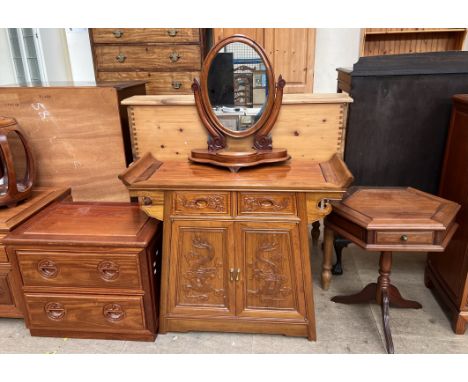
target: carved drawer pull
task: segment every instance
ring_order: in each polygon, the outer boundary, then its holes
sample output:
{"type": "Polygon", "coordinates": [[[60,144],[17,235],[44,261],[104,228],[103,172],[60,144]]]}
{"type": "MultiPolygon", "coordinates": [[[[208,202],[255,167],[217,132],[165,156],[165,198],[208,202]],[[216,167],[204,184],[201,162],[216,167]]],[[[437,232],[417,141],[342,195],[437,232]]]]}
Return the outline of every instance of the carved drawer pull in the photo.
{"type": "Polygon", "coordinates": [[[38,264],[37,268],[40,274],[44,277],[50,279],[50,278],[54,278],[57,276],[58,272],[58,266],[53,261],[46,259],[42,259],[38,264]]]}
{"type": "Polygon", "coordinates": [[[178,61],[181,57],[178,52],[173,52],[169,55],[170,61],[174,63],[178,61]]]}
{"type": "Polygon", "coordinates": [[[97,268],[101,278],[106,281],[112,281],[117,280],[120,274],[120,266],[117,264],[111,261],[102,261],[98,264],[97,268]]]}
{"type": "Polygon", "coordinates": [[[176,36],[178,32],[178,30],[176,29],[169,29],[168,31],[167,29],[167,34],[171,37],[176,37],[176,36]]]}
{"type": "Polygon", "coordinates": [[[55,321],[61,320],[65,317],[66,313],[66,311],[63,305],[63,304],[55,302],[50,302],[45,305],[45,308],[44,308],[48,318],[52,320],[57,320],[55,321]]]}
{"type": "Polygon", "coordinates": [[[121,38],[123,36],[124,32],[121,30],[115,30],[111,33],[113,34],[115,38],[121,38]]]}
{"type": "Polygon", "coordinates": [[[172,81],[172,85],[173,89],[180,89],[182,87],[182,83],[179,81],[172,81]]]}
{"type": "Polygon", "coordinates": [[[405,242],[408,241],[408,236],[406,235],[402,235],[400,238],[400,240],[405,242]]]}
{"type": "Polygon", "coordinates": [[[198,198],[200,199],[196,199],[194,202],[197,208],[206,208],[208,205],[208,200],[203,198],[198,198]]]}
{"type": "Polygon", "coordinates": [[[125,313],[121,305],[117,304],[108,304],[103,307],[103,314],[106,319],[111,322],[114,322],[122,320],[125,316],[125,313]]]}
{"type": "Polygon", "coordinates": [[[260,201],[260,205],[265,208],[269,208],[273,207],[275,203],[274,202],[273,200],[269,199],[264,199],[260,201]]]}
{"type": "Polygon", "coordinates": [[[120,53],[115,57],[118,62],[121,63],[122,63],[126,60],[127,56],[123,55],[125,54],[120,53]]]}

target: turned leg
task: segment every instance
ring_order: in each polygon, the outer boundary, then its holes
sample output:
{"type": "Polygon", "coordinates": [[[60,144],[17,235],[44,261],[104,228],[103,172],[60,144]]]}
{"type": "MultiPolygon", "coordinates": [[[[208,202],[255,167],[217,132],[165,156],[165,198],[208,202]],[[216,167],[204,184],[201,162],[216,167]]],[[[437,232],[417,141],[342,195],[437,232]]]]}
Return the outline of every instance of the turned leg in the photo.
{"type": "Polygon", "coordinates": [[[379,276],[377,282],[377,289],[376,300],[381,306],[383,327],[386,344],[387,353],[392,354],[394,353],[393,343],[391,333],[389,322],[389,311],[390,299],[389,295],[390,283],[390,278],[392,263],[392,252],[386,251],[381,253],[379,264],[379,276]]]}
{"type": "Polygon", "coordinates": [[[323,258],[322,271],[321,280],[323,290],[328,290],[330,284],[332,275],[331,270],[332,266],[333,246],[334,232],[329,228],[325,226],[324,233],[324,239],[323,258]]]}
{"type": "Polygon", "coordinates": [[[320,234],[320,221],[316,221],[312,223],[311,237],[312,236],[313,243],[315,243],[318,241],[320,234]]]}
{"type": "Polygon", "coordinates": [[[394,349],[389,322],[389,297],[386,288],[381,291],[382,300],[381,307],[383,327],[386,344],[386,349],[388,354],[394,354],[394,349]]]}
{"type": "Polygon", "coordinates": [[[341,237],[336,237],[334,241],[334,246],[337,262],[333,265],[332,270],[332,274],[335,275],[341,275],[343,274],[342,261],[342,250],[348,246],[351,242],[348,240],[341,237]]]}

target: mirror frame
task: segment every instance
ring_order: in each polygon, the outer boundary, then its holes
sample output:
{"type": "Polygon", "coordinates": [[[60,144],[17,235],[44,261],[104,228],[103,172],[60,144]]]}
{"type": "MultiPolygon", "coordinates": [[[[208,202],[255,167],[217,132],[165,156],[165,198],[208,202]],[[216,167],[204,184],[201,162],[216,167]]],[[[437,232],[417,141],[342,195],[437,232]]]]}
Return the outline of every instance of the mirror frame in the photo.
{"type": "Polygon", "coordinates": [[[216,150],[224,148],[226,144],[225,139],[225,135],[235,138],[244,138],[256,134],[255,145],[257,149],[268,149],[271,145],[271,139],[268,139],[268,135],[277,117],[281,103],[283,90],[285,82],[280,75],[277,85],[275,82],[275,76],[270,62],[263,48],[253,40],[243,35],[232,35],[220,41],[211,48],[204,62],[200,76],[200,83],[195,78],[192,86],[198,113],[203,123],[209,132],[210,136],[210,140],[208,144],[210,150],[216,150]],[[259,119],[250,128],[243,131],[233,131],[225,127],[217,117],[213,110],[209,97],[208,88],[208,76],[211,65],[219,50],[231,43],[243,43],[254,49],[263,61],[265,66],[268,84],[268,95],[263,113],[259,119]],[[262,147],[257,147],[258,141],[262,147]]]}

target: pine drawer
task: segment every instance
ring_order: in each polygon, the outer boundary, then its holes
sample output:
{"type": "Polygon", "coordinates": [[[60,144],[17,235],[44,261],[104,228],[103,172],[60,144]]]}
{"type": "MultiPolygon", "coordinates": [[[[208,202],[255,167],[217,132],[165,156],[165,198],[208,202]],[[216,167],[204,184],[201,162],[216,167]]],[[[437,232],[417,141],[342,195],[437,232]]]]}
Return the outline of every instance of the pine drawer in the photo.
{"type": "Polygon", "coordinates": [[[91,31],[94,43],[198,43],[200,39],[200,30],[197,28],[95,28],[91,31]]]}
{"type": "Polygon", "coordinates": [[[177,70],[200,70],[201,66],[201,55],[199,46],[193,45],[171,45],[148,46],[126,45],[113,46],[101,45],[95,47],[95,54],[97,70],[124,70],[139,70],[143,71],[162,70],[172,71],[177,70]]]}

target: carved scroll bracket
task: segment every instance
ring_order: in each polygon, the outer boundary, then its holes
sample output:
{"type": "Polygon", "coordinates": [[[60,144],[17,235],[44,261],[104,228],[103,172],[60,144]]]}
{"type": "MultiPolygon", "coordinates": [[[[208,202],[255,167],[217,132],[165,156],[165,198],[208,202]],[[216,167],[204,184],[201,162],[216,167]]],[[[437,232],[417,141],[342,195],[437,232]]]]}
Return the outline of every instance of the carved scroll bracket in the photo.
{"type": "Polygon", "coordinates": [[[164,191],[131,191],[130,196],[134,197],[138,197],[141,210],[149,216],[158,220],[163,221],[164,215],[164,191]]]}
{"type": "Polygon", "coordinates": [[[313,193],[307,194],[306,200],[307,210],[307,216],[308,224],[315,222],[326,216],[331,213],[332,209],[331,201],[333,200],[340,201],[344,194],[344,190],[343,193],[313,193]]]}

